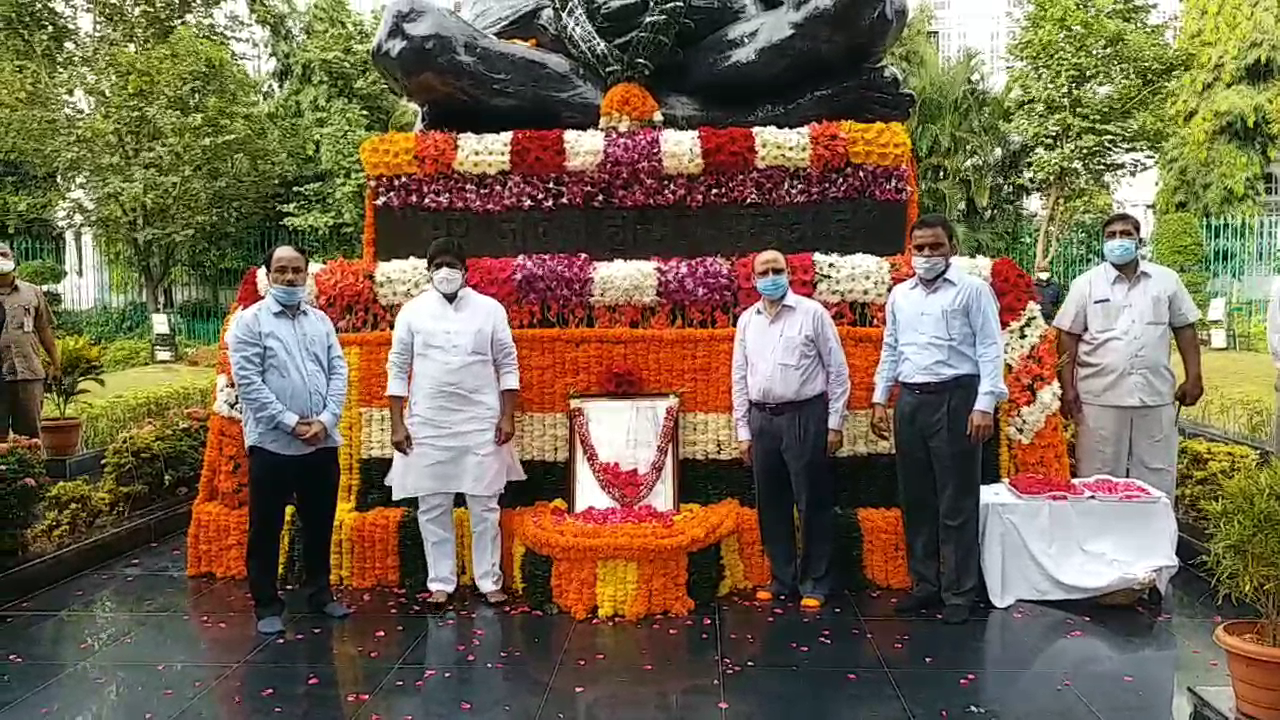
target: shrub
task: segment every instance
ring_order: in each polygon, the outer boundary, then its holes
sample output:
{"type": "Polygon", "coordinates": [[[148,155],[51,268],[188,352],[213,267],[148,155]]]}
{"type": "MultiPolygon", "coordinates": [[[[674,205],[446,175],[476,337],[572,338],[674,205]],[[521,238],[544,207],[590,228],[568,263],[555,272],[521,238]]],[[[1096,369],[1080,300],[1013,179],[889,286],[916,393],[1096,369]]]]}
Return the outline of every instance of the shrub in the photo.
{"type": "Polygon", "coordinates": [[[56,285],[62,282],[66,275],[66,270],[56,263],[48,260],[33,260],[21,264],[14,273],[20,279],[38,286],[56,285]]]}
{"type": "Polygon", "coordinates": [[[0,443],[0,559],[9,559],[18,557],[25,548],[25,531],[35,522],[35,511],[41,495],[45,477],[44,457],[39,441],[15,436],[8,443],[0,443]]]}
{"type": "Polygon", "coordinates": [[[87,537],[95,526],[126,516],[147,493],[144,486],[121,486],[107,479],[97,482],[86,479],[62,481],[50,486],[39,505],[40,521],[33,526],[27,535],[35,547],[45,550],[52,550],[87,537]]]}
{"type": "Polygon", "coordinates": [[[90,392],[84,385],[90,382],[104,388],[105,383],[101,375],[103,369],[102,350],[83,336],[66,336],[58,340],[58,352],[61,363],[61,375],[56,378],[48,377],[45,381],[45,392],[53,406],[55,418],[62,419],[69,417],[70,407],[74,400],[90,392]]]}
{"type": "Polygon", "coordinates": [[[158,420],[148,421],[122,434],[107,448],[103,461],[103,480],[123,487],[134,486],[144,487],[150,497],[157,500],[186,494],[195,488],[198,483],[207,435],[208,412],[201,410],[193,410],[182,414],[173,414],[158,420]]]}
{"type": "Polygon", "coordinates": [[[104,348],[102,354],[104,369],[108,372],[114,372],[149,365],[152,361],[152,347],[149,340],[138,338],[124,338],[109,342],[104,348]]]}
{"type": "Polygon", "coordinates": [[[1208,553],[1205,560],[1222,597],[1230,597],[1250,603],[1260,611],[1263,621],[1256,640],[1272,647],[1280,647],[1280,461],[1272,461],[1260,470],[1247,470],[1226,480],[1217,499],[1206,504],[1205,511],[1209,521],[1208,553]]]}
{"type": "Polygon", "coordinates": [[[101,344],[123,338],[147,338],[150,334],[150,317],[145,303],[132,303],[118,307],[96,307],[86,310],[60,310],[54,313],[59,334],[65,335],[69,334],[84,335],[94,343],[101,344]]]}
{"type": "Polygon", "coordinates": [[[84,447],[88,449],[106,448],[121,435],[151,418],[163,418],[193,407],[208,407],[211,402],[214,388],[212,379],[190,379],[184,381],[151,387],[135,389],[112,395],[109,399],[86,402],[80,414],[84,425],[84,447]]]}
{"type": "Polygon", "coordinates": [[[1231,478],[1257,469],[1259,462],[1259,453],[1248,447],[1196,438],[1184,440],[1180,443],[1177,473],[1176,506],[1180,515],[1203,527],[1206,521],[1205,509],[1208,504],[1219,496],[1224,483],[1231,478]]]}

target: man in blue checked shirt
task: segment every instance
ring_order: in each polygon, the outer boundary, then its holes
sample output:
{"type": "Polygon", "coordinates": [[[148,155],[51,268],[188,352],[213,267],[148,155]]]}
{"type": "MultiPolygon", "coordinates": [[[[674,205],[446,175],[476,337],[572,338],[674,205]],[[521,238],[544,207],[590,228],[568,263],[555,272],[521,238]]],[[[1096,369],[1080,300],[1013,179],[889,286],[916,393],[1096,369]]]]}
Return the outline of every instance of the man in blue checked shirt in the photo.
{"type": "Polygon", "coordinates": [[[1008,395],[1003,379],[1003,346],[997,300],[990,285],[950,263],[957,250],[952,225],[941,215],[924,215],[913,225],[910,237],[914,277],[893,288],[888,299],[881,359],[874,380],[872,430],[884,440],[891,436],[887,406],[894,384],[900,388],[893,420],[897,468],[913,591],[895,610],[906,615],[941,608],[944,622],[958,624],[968,621],[980,579],[978,520],[982,445],[994,434],[994,408],[1008,395]]]}
{"type": "Polygon", "coordinates": [[[348,368],[330,318],[305,302],[309,263],[303,252],[287,245],[269,251],[265,263],[271,282],[269,296],[241,312],[233,322],[227,338],[233,379],[240,395],[249,466],[249,529],[247,547],[247,566],[258,631],[266,635],[283,632],[284,603],[278,592],[279,543],[287,504],[293,498],[301,524],[307,608],[338,619],[352,612],[334,599],[330,587],[330,550],[340,473],[337,449],[342,441],[337,431],[348,387],[348,368]]]}

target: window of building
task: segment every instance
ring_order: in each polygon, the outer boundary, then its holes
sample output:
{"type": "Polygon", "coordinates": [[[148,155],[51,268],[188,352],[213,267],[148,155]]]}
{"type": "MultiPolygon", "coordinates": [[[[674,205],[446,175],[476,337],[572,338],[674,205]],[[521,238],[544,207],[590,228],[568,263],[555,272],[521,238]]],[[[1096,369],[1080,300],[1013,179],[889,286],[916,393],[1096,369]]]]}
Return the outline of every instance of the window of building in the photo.
{"type": "Polygon", "coordinates": [[[1280,166],[1273,165],[1264,172],[1263,185],[1263,196],[1266,201],[1270,203],[1280,203],[1280,166]]]}

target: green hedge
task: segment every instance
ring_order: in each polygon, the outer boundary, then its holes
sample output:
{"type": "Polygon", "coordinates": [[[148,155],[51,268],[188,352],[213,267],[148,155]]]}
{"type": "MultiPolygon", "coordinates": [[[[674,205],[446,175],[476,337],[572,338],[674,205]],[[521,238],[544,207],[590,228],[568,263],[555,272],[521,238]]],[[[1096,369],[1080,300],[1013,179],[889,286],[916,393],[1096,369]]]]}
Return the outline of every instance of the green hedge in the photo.
{"type": "Polygon", "coordinates": [[[1199,438],[1183,439],[1180,444],[1177,473],[1176,506],[1180,515],[1203,528],[1207,521],[1206,509],[1209,504],[1219,498],[1224,483],[1233,477],[1258,470],[1260,462],[1259,453],[1252,448],[1240,445],[1216,442],[1199,438]]]}
{"type": "Polygon", "coordinates": [[[133,428],[155,418],[163,418],[190,408],[208,408],[213,392],[213,379],[201,380],[192,379],[148,388],[140,388],[120,393],[98,400],[92,400],[85,403],[80,413],[84,426],[84,447],[88,449],[107,448],[118,438],[133,428]]]}
{"type": "Polygon", "coordinates": [[[1165,213],[1157,216],[1152,242],[1155,260],[1179,273],[1198,308],[1206,308],[1208,303],[1207,291],[1208,277],[1204,270],[1204,241],[1199,217],[1188,213],[1165,213]]]}

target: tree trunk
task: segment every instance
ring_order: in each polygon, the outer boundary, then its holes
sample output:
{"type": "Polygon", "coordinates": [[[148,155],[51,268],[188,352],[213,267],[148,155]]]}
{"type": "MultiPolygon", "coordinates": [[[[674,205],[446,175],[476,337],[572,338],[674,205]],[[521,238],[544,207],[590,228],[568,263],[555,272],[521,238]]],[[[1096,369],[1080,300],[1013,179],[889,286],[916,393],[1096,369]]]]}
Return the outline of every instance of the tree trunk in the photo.
{"type": "Polygon", "coordinates": [[[1050,261],[1057,247],[1050,247],[1055,244],[1056,236],[1052,231],[1053,225],[1056,218],[1058,205],[1060,204],[1062,192],[1059,184],[1055,183],[1050,186],[1047,202],[1038,235],[1035,250],[1035,272],[1048,271],[1050,261]]]}
{"type": "Polygon", "coordinates": [[[149,313],[156,313],[160,311],[161,303],[161,284],[149,269],[144,269],[142,273],[144,285],[145,299],[149,313]]]}

